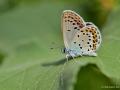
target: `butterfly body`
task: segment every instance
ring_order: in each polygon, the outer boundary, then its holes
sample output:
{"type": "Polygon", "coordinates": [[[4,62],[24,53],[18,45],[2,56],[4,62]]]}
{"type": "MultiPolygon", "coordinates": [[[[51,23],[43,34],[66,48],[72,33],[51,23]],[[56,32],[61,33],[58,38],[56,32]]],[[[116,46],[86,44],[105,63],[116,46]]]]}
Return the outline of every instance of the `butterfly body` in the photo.
{"type": "Polygon", "coordinates": [[[96,51],[99,47],[101,43],[101,35],[99,30],[93,23],[89,22],[85,22],[82,17],[73,11],[69,10],[65,10],[63,13],[62,18],[62,27],[64,42],[66,50],[67,55],[66,56],[66,57],[70,56],[75,57],[85,55],[93,56],[97,56],[96,51]]]}

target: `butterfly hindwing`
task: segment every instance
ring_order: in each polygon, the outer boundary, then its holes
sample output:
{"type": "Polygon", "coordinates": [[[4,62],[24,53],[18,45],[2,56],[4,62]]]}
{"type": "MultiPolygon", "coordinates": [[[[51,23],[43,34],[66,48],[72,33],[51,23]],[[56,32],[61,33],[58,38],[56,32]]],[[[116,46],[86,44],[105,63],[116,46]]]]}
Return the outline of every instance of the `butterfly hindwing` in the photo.
{"type": "Polygon", "coordinates": [[[87,26],[83,28],[78,32],[76,33],[72,42],[74,43],[76,41],[75,45],[76,43],[77,47],[78,45],[81,50],[81,54],[83,55],[96,56],[96,54],[97,56],[96,51],[100,45],[101,41],[101,37],[100,33],[94,25],[89,25],[91,26],[87,26]]]}
{"type": "Polygon", "coordinates": [[[93,41],[95,45],[93,46],[97,47],[95,49],[95,52],[100,46],[102,40],[100,31],[99,30],[97,27],[97,26],[90,22],[86,22],[86,28],[87,28],[91,29],[88,31],[91,31],[93,39],[93,41]],[[88,24],[89,24],[89,25],[88,26],[88,24]]]}

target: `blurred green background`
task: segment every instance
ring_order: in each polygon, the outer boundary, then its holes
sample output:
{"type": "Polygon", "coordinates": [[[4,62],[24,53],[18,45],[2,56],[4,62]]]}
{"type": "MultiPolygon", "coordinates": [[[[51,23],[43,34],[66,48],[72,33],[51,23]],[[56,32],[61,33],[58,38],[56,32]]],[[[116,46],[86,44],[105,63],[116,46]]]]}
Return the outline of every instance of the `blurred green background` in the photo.
{"type": "Polygon", "coordinates": [[[68,0],[26,0],[0,0],[0,90],[120,90],[120,1],[118,0],[68,0]],[[98,26],[102,34],[102,44],[99,51],[97,57],[89,57],[87,56],[79,57],[74,60],[70,60],[67,62],[65,58],[65,54],[60,51],[64,46],[62,34],[61,29],[61,15],[63,10],[73,10],[82,16],[86,22],[92,22],[98,26]]]}

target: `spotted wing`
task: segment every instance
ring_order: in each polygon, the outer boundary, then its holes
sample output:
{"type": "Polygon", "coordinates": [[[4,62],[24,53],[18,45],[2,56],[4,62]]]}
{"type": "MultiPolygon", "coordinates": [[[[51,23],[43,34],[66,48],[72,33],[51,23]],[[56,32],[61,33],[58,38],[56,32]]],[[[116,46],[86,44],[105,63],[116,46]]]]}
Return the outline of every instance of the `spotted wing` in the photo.
{"type": "Polygon", "coordinates": [[[78,42],[74,44],[78,44],[76,45],[79,46],[80,50],[81,48],[82,55],[87,55],[94,56],[98,55],[96,53],[96,51],[99,47],[101,43],[101,36],[100,32],[97,27],[93,24],[92,25],[88,25],[83,28],[78,32],[76,33],[74,38],[73,41],[73,42],[77,41],[78,42]]]}
{"type": "Polygon", "coordinates": [[[94,47],[95,45],[95,50],[96,50],[100,47],[102,39],[101,36],[101,34],[97,26],[90,22],[86,22],[86,27],[92,29],[89,31],[91,31],[93,39],[93,43],[95,44],[94,47]]]}
{"type": "Polygon", "coordinates": [[[74,46],[74,44],[72,44],[77,42],[73,42],[74,37],[76,33],[82,29],[85,25],[85,23],[81,16],[80,16],[76,13],[70,10],[66,10],[63,12],[62,19],[62,28],[64,41],[65,47],[68,49],[75,49],[75,50],[79,47],[74,46]]]}

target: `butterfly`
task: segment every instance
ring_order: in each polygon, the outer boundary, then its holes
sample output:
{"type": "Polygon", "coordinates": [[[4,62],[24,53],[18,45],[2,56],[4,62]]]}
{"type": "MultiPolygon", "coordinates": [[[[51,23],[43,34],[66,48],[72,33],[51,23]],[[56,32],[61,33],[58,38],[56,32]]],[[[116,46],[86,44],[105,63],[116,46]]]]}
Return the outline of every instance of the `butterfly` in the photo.
{"type": "Polygon", "coordinates": [[[96,50],[97,51],[101,44],[102,39],[101,38],[101,34],[97,26],[95,25],[91,22],[85,22],[82,17],[75,12],[70,10],[65,10],[64,12],[63,10],[62,19],[62,29],[64,42],[65,48],[65,52],[67,53],[66,58],[68,58],[70,56],[74,58],[75,57],[84,55],[93,56],[97,56],[96,50]]]}

